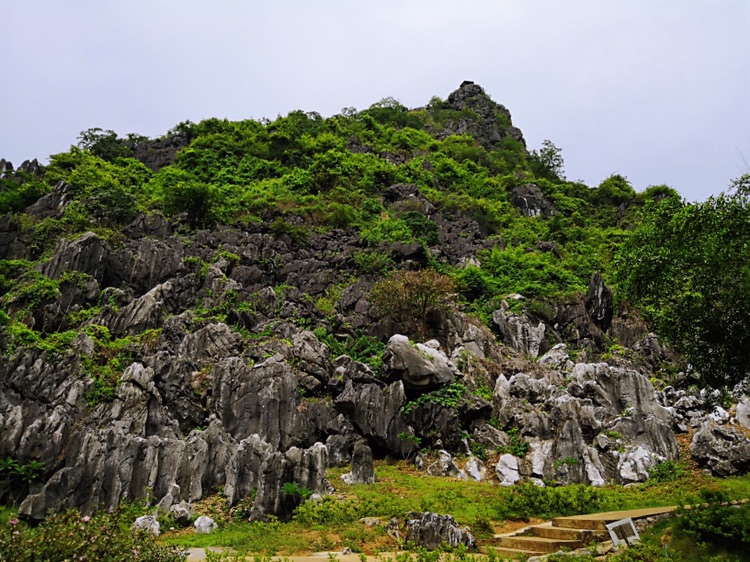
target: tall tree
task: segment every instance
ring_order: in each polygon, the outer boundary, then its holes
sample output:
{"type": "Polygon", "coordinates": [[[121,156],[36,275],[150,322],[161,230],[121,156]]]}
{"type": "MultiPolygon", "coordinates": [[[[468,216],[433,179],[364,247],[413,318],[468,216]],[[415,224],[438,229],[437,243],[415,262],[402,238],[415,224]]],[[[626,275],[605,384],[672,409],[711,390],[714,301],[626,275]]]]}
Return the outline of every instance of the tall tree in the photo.
{"type": "Polygon", "coordinates": [[[642,221],[624,245],[616,260],[616,278],[621,295],[642,309],[655,324],[660,333],[673,343],[692,364],[705,384],[713,386],[733,385],[750,376],[750,174],[733,181],[730,191],[700,203],[688,203],[676,196],[647,204],[643,211],[642,221]]]}

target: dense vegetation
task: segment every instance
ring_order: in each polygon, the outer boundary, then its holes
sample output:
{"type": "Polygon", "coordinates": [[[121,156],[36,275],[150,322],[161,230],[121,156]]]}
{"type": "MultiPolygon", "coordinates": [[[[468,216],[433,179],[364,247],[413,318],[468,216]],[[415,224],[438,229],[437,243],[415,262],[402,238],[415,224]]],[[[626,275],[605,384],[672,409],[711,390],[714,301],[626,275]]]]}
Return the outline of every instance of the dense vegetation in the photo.
{"type": "MultiPolygon", "coordinates": [[[[31,258],[39,260],[48,255],[61,237],[73,238],[90,229],[116,245],[123,240],[122,228],[139,212],[159,212],[181,221],[186,230],[221,224],[240,226],[252,222],[304,245],[311,233],[343,228],[355,229],[368,249],[356,256],[361,273],[385,274],[394,264],[378,249],[381,241],[420,242],[428,249],[440,249],[434,215],[408,203],[384,206],[386,188],[397,183],[413,184],[443,218],[476,220],[483,236],[495,241],[493,248],[480,252],[478,264],[458,269],[434,257],[431,266],[451,276],[466,306],[486,320],[504,294],[521,293],[542,313],[545,302],[584,291],[593,271],[609,272],[614,255],[644,202],[675,192],[662,186],[637,195],[624,176],[614,175],[594,188],[564,179],[561,150],[548,141],[539,151],[528,152],[523,143],[501,128],[511,125],[508,115],[496,110],[502,139],[489,140],[455,132],[460,123],[481,123],[483,118],[467,106],[459,109],[435,97],[425,109],[409,110],[391,98],[380,101],[364,111],[347,109],[329,119],[299,110],[273,120],[232,122],[213,118],[199,123],[181,123],[163,139],[178,138],[184,145],[172,163],[154,171],[133,156],[147,155],[153,141],[132,134],[121,138],[113,132],[94,129],[81,133],[79,145],[53,157],[39,176],[3,178],[0,213],[18,212],[61,181],[69,185],[74,199],[62,217],[39,220],[18,213],[17,220],[35,232],[31,258]],[[513,189],[533,183],[554,211],[548,216],[528,216],[513,203],[513,189]]],[[[27,307],[55,294],[56,284],[33,271],[33,263],[0,261],[0,285],[5,293],[1,323],[10,325],[24,316],[15,309],[9,314],[8,302],[28,300],[27,307]]],[[[7,327],[18,344],[34,340],[36,335],[23,326],[7,327]]]]}
{"type": "MultiPolygon", "coordinates": [[[[748,375],[750,310],[750,177],[739,178],[730,191],[701,203],[687,204],[672,188],[657,185],[637,194],[624,175],[614,174],[594,188],[565,178],[561,150],[548,140],[531,153],[510,130],[510,117],[496,108],[499,137],[476,134],[487,118],[472,109],[435,98],[424,108],[411,110],[388,98],[360,112],[350,108],[329,118],[299,110],[273,120],[184,122],[157,140],[94,129],[82,132],[77,146],[51,157],[49,165],[34,173],[18,172],[0,178],[0,216],[33,234],[26,260],[0,259],[0,351],[9,356],[23,346],[54,352],[66,349],[81,331],[91,339],[94,350],[81,360],[83,369],[94,382],[85,399],[92,406],[111,399],[124,368],[159,337],[158,330],[117,338],[105,327],[86,323],[107,307],[117,310],[115,294],[103,290],[98,305],[68,314],[59,329],[47,332],[29,320],[30,312],[58,299],[65,284],[86,284],[85,275],[70,271],[52,280],[37,270],[62,237],[73,239],[91,230],[114,246],[122,245],[126,227],[139,213],[164,215],[186,236],[208,227],[255,227],[304,247],[313,235],[341,228],[356,233],[362,249],[353,257],[357,273],[378,280],[370,294],[372,302],[417,338],[429,337],[429,314],[448,307],[461,307],[487,324],[505,295],[521,293],[526,313],[550,321],[555,303],[584,294],[592,273],[599,270],[613,287],[621,308],[635,308],[687,358],[704,383],[720,386],[739,382],[748,375]],[[450,262],[441,253],[440,224],[441,219],[474,225],[490,244],[468,263],[450,262]],[[60,217],[38,218],[23,210],[64,183],[73,199],[60,217]],[[382,244],[395,242],[420,244],[427,259],[419,271],[399,270],[382,244]],[[431,209],[414,199],[387,205],[388,189],[395,184],[412,184],[431,209]],[[514,194],[531,185],[550,213],[526,212],[514,194]],[[174,142],[181,146],[167,166],[146,165],[156,144],[174,142]]],[[[617,492],[584,487],[542,488],[526,485],[501,490],[478,484],[432,483],[422,491],[417,479],[380,467],[380,482],[343,501],[301,505],[291,526],[319,531],[317,548],[329,548],[322,526],[340,526],[341,543],[356,550],[383,535],[354,536],[348,525],[369,514],[400,515],[412,509],[451,511],[458,520],[491,535],[490,520],[558,515],[690,500],[696,488],[676,488],[672,481],[680,467],[663,464],[654,473],[652,486],[617,492]]],[[[70,513],[56,515],[37,530],[19,523],[4,527],[0,544],[20,560],[42,539],[67,556],[83,556],[82,545],[70,543],[69,530],[80,527],[85,539],[96,522],[118,548],[151,552],[154,560],[177,555],[131,533],[119,515],[84,522],[70,513]]],[[[335,355],[346,354],[378,370],[384,343],[361,333],[341,339],[332,328],[336,300],[355,277],[330,286],[314,303],[324,321],[300,318],[335,355]]],[[[276,522],[235,525],[231,523],[211,539],[252,551],[284,552],[289,529],[276,522]]],[[[740,540],[715,522],[720,518],[746,521],[747,510],[733,512],[707,511],[684,516],[682,529],[697,541],[740,540]]],[[[20,464],[10,457],[0,461],[0,481],[24,493],[45,471],[44,465],[20,464]]],[[[214,307],[195,302],[196,323],[252,309],[252,303],[229,301],[214,307]]],[[[454,406],[467,389],[458,383],[411,401],[411,408],[427,401],[454,406]]],[[[195,256],[184,264],[203,280],[211,264],[195,256]]],[[[522,456],[529,445],[511,430],[508,451],[522,456]]],[[[202,392],[202,372],[196,372],[194,390],[202,392]]],[[[239,262],[239,256],[219,252],[219,259],[239,262]]]]}
{"type": "Polygon", "coordinates": [[[642,219],[620,251],[617,278],[621,295],[640,307],[658,328],[659,333],[675,343],[698,371],[705,383],[714,386],[732,385],[740,382],[750,374],[750,311],[748,297],[750,293],[750,175],[746,175],[733,182],[729,193],[709,198],[706,202],[689,204],[674,195],[649,203],[642,214],[642,219]]]}

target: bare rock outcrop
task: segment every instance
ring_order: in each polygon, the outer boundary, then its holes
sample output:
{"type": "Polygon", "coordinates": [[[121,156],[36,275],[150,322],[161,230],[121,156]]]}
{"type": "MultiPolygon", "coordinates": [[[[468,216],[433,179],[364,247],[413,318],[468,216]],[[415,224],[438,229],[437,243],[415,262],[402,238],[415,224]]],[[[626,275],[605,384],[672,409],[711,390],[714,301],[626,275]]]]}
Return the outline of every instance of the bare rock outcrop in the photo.
{"type": "Polygon", "coordinates": [[[407,336],[396,334],[389,339],[383,355],[384,368],[391,376],[401,378],[407,386],[419,388],[432,388],[454,382],[458,372],[453,364],[439,348],[439,343],[434,340],[424,343],[411,343],[407,336]]]}
{"type": "Polygon", "coordinates": [[[441,515],[430,512],[410,513],[407,517],[407,528],[406,541],[418,547],[422,547],[428,550],[434,550],[443,547],[457,548],[461,544],[471,549],[476,546],[475,540],[468,527],[459,527],[451,515],[441,515]]]}

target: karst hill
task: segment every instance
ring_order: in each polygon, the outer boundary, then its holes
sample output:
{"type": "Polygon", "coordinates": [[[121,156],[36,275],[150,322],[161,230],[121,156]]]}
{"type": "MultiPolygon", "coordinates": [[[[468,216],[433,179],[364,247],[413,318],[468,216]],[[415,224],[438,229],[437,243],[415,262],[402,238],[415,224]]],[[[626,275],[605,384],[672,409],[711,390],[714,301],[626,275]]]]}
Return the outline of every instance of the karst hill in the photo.
{"type": "MultiPolygon", "coordinates": [[[[158,140],[89,128],[68,152],[53,155],[48,165],[0,163],[0,456],[25,469],[25,476],[0,478],[0,499],[20,505],[20,514],[41,520],[50,509],[73,507],[86,513],[151,493],[163,511],[220,491],[231,505],[252,497],[251,518],[291,517],[299,499],[284,489],[290,483],[324,496],[330,489],[326,468],[354,464],[349,482],[371,480],[373,458],[407,459],[429,476],[546,484],[644,483],[656,465],[679,458],[678,436],[691,434],[690,454],[697,465],[721,476],[746,472],[750,466],[750,441],[738,427],[750,425],[750,405],[738,386],[730,411],[720,405],[721,392],[704,383],[738,382],[744,374],[700,363],[702,348],[682,345],[679,318],[632,277],[650,262],[631,244],[692,209],[665,185],[637,193],[621,174],[593,186],[565,180],[561,150],[550,142],[530,151],[509,112],[473,82],[465,82],[444,100],[434,98],[422,108],[409,109],[389,97],[360,112],[351,108],[329,118],[299,110],[273,120],[183,122],[158,140]]],[[[735,359],[747,334],[744,311],[710,348],[735,359]]],[[[669,271],[665,254],[648,275],[655,282],[669,271]]]]}

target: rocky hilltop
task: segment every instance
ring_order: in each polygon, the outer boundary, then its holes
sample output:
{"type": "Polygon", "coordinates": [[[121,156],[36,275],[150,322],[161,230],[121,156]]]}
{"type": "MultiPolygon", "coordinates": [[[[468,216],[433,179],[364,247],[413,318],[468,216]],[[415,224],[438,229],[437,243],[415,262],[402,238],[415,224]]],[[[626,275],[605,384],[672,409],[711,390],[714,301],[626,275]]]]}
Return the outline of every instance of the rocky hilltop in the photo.
{"type": "MultiPolygon", "coordinates": [[[[160,139],[97,137],[97,143],[57,157],[47,169],[31,162],[16,170],[4,160],[0,168],[5,182],[28,187],[34,201],[0,218],[0,252],[3,280],[0,374],[0,458],[44,464],[38,478],[19,491],[0,484],[0,496],[19,501],[21,514],[40,519],[51,509],[74,507],[86,512],[152,493],[162,510],[221,491],[232,504],[255,494],[252,518],[289,517],[297,503],[281,489],[291,481],[322,495],[330,490],[325,468],[353,463],[349,482],[368,482],[372,458],[410,459],[428,475],[514,482],[606,484],[644,482],[655,465],[678,456],[677,434],[692,433],[691,455],[702,466],[722,476],[750,469],[750,441],[737,427],[750,427],[750,403],[742,401],[729,413],[718,404],[719,393],[667,385],[660,380],[667,366],[679,366],[679,359],[632,310],[614,307],[612,292],[597,269],[577,270],[586,283],[550,297],[496,290],[476,307],[483,285],[466,279],[514,244],[503,222],[487,215],[488,198],[471,207],[450,204],[449,197],[458,198],[459,168],[443,173],[446,162],[431,156],[430,142],[450,143],[474,154],[459,161],[480,175],[504,149],[504,163],[516,158],[505,183],[492,184],[503,195],[503,212],[528,225],[565,218],[567,198],[521,171],[530,154],[508,111],[468,81],[444,101],[413,112],[387,103],[360,114],[361,131],[346,138],[346,154],[370,158],[386,171],[410,166],[421,179],[407,182],[395,172],[371,175],[372,187],[342,191],[346,182],[321,172],[311,163],[304,201],[320,193],[359,212],[376,200],[375,217],[391,217],[412,226],[409,236],[368,236],[369,223],[315,218],[316,209],[288,213],[280,197],[247,221],[195,215],[200,198],[190,199],[192,208],[170,207],[168,194],[144,204],[139,191],[153,189],[154,175],[174,168],[203,170],[198,149],[220,135],[185,126],[160,139]],[[385,280],[429,271],[462,280],[446,289],[439,306],[425,307],[420,315],[389,314],[374,295],[385,280]],[[114,182],[106,193],[126,193],[126,214],[115,215],[123,200],[103,197],[100,176],[88,187],[86,175],[113,166],[131,166],[132,182],[114,182]],[[393,131],[403,139],[387,148],[373,135],[379,110],[395,112],[393,131]],[[414,124],[407,120],[424,113],[433,120],[414,124]]],[[[540,238],[519,254],[563,264],[566,252],[559,224],[556,238],[540,238]]],[[[284,122],[258,125],[271,129],[268,145],[280,147],[275,159],[294,158],[298,137],[282,133],[284,122]]],[[[605,201],[597,210],[604,222],[626,217],[628,205],[605,201]]],[[[390,286],[394,298],[403,285],[390,286]]],[[[200,185],[214,185],[207,174],[200,185]]]]}

